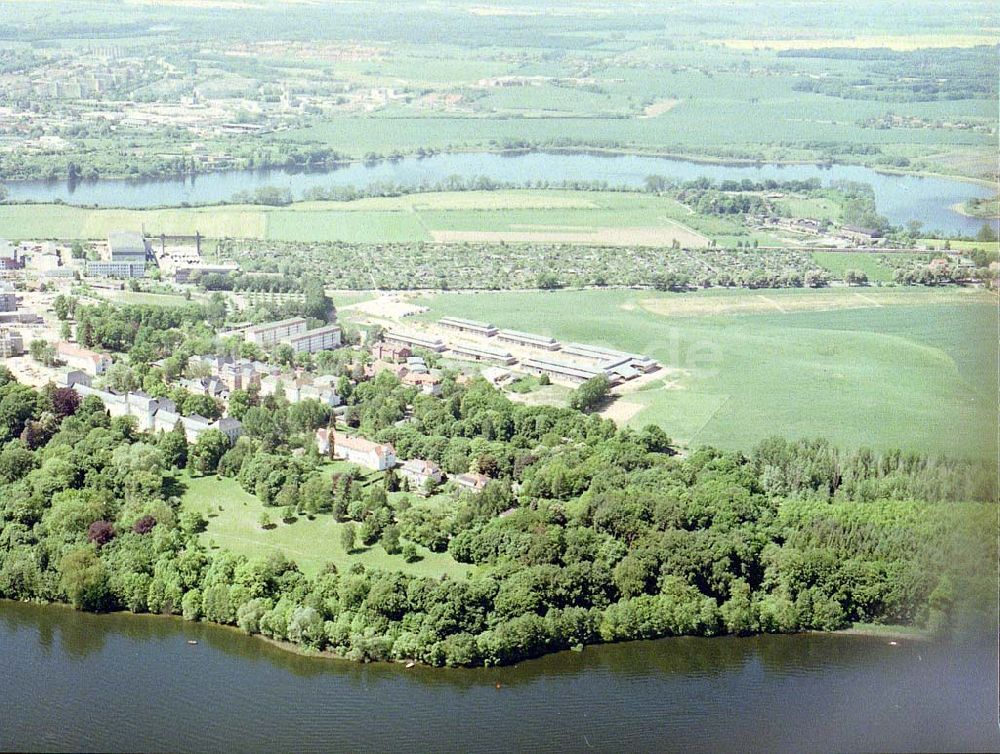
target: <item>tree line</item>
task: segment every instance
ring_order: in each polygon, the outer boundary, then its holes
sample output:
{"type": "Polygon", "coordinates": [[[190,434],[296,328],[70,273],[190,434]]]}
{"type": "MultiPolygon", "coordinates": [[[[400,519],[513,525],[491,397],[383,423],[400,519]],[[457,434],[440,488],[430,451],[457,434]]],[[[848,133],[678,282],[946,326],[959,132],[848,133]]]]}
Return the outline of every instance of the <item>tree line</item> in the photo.
{"type": "Polygon", "coordinates": [[[244,408],[248,434],[232,450],[211,437],[189,447],[177,430],[152,437],[138,432],[129,417],[110,419],[98,401],[51,387],[36,392],[0,372],[0,597],[68,602],[81,609],[165,613],[237,626],[244,631],[357,660],[415,660],[435,665],[503,664],[582,644],[677,635],[837,629],[856,621],[904,623],[940,629],[952,623],[965,603],[988,603],[990,563],[996,565],[995,477],[976,464],[900,452],[841,451],[824,441],[769,440],[747,454],[702,447],[680,455],[661,429],[618,429],[609,421],[571,409],[514,405],[484,381],[446,384],[442,397],[423,396],[385,376],[357,385],[350,399],[359,428],[396,445],[401,454],[440,459],[451,470],[477,469],[493,480],[480,495],[463,494],[448,505],[425,506],[398,491],[396,474],[363,484],[359,474],[323,472],[314,451],[302,452],[322,414],[263,403],[244,408]],[[177,469],[186,464],[193,473],[230,474],[273,506],[301,504],[348,523],[342,531],[390,550],[421,544],[477,567],[468,579],[431,578],[355,565],[342,570],[330,565],[311,578],[283,555],[242,556],[203,545],[204,517],[184,507],[177,469]]]}

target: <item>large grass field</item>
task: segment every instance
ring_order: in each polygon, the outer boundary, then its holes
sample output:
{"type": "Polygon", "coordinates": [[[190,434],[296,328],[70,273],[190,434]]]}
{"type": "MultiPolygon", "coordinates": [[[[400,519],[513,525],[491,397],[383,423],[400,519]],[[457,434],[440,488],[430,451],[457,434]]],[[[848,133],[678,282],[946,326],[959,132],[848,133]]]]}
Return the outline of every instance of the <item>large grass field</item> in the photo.
{"type": "Polygon", "coordinates": [[[939,454],[995,460],[997,415],[996,383],[997,343],[997,300],[991,294],[967,289],[919,290],[863,288],[820,291],[711,291],[689,294],[660,294],[647,291],[599,291],[442,294],[420,301],[432,307],[425,320],[447,315],[489,320],[494,324],[649,354],[668,367],[663,380],[622,399],[643,406],[628,422],[636,427],[653,422],[684,443],[747,449],[766,436],[825,437],[844,447],[906,448],[939,454]]]}
{"type": "Polygon", "coordinates": [[[148,210],[97,209],[52,205],[0,205],[0,238],[103,239],[113,230],[142,227],[153,237],[159,233],[192,234],[197,231],[211,238],[225,237],[285,241],[400,242],[431,241],[443,233],[534,233],[564,241],[566,233],[584,236],[600,232],[630,242],[628,233],[646,238],[659,233],[665,246],[675,237],[699,246],[704,235],[724,241],[743,231],[733,220],[694,215],[673,199],[638,193],[528,190],[484,192],[446,192],[340,202],[299,202],[287,207],[235,206],[148,210]]]}
{"type": "Polygon", "coordinates": [[[265,531],[260,525],[260,517],[265,508],[259,499],[243,490],[233,478],[191,477],[184,472],[178,479],[185,488],[181,503],[185,509],[199,511],[208,517],[208,528],[201,536],[203,542],[254,558],[278,550],[295,561],[306,575],[315,575],[328,563],[334,563],[342,572],[357,562],[369,567],[434,577],[464,577],[473,567],[456,562],[447,554],[434,553],[421,546],[416,546],[421,559],[408,564],[401,555],[388,555],[379,543],[367,548],[361,547],[350,553],[345,552],[340,543],[340,531],[343,526],[329,514],[319,515],[311,520],[304,516],[289,524],[281,522],[281,508],[266,508],[274,528],[265,531]]]}

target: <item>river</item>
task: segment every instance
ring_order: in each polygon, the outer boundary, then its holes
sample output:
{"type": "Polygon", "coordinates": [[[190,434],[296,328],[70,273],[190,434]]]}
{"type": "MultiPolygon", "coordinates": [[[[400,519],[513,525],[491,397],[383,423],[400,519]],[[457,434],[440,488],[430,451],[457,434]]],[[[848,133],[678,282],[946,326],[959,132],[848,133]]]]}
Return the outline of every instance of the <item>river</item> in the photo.
{"type": "Polygon", "coordinates": [[[289,188],[298,199],[307,188],[352,186],[360,188],[384,181],[413,186],[438,183],[454,176],[470,177],[485,176],[499,182],[523,183],[603,180],[614,186],[640,187],[648,175],[656,174],[679,180],[692,180],[703,176],[714,179],[803,180],[818,177],[827,185],[834,180],[848,180],[872,185],[878,211],[897,226],[918,219],[926,230],[936,230],[949,234],[976,235],[984,221],[966,217],[951,208],[972,198],[983,198],[996,194],[994,187],[945,178],[880,173],[867,167],[836,165],[827,168],[812,164],[786,165],[744,165],[708,164],[660,157],[569,152],[537,152],[510,154],[476,152],[442,154],[366,163],[359,162],[313,172],[233,170],[194,176],[144,180],[108,179],[92,181],[7,181],[11,200],[45,202],[57,200],[76,205],[138,208],[226,202],[236,193],[266,186],[289,188]]]}
{"type": "Polygon", "coordinates": [[[995,647],[982,640],[930,642],[844,635],[805,635],[707,639],[685,638],[598,647],[554,655],[509,668],[456,670],[357,664],[301,657],[225,628],[147,616],[81,614],[68,609],[0,602],[0,650],[5,664],[0,704],[0,750],[295,751],[526,751],[541,752],[742,751],[999,750],[995,647]]]}

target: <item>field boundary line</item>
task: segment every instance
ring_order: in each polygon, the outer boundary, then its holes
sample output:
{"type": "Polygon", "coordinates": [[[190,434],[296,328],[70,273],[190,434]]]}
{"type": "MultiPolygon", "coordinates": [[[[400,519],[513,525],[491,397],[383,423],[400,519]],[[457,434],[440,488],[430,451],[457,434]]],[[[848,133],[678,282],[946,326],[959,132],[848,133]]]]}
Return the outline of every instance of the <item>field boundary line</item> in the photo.
{"type": "Polygon", "coordinates": [[[884,305],[858,292],[854,292],[854,295],[863,300],[878,308],[884,308],[884,305]]]}
{"type": "MultiPolygon", "coordinates": [[[[659,219],[674,227],[698,237],[706,243],[710,242],[710,238],[702,233],[686,225],[675,219],[662,215],[658,217],[659,219]]],[[[692,210],[691,214],[695,214],[692,210]]]]}
{"type": "Polygon", "coordinates": [[[694,443],[698,436],[704,431],[707,426],[714,418],[732,399],[732,394],[726,394],[725,400],[722,401],[710,414],[703,423],[692,436],[689,441],[690,443],[694,443]]]}
{"type": "Polygon", "coordinates": [[[772,299],[762,295],[758,295],[758,299],[759,298],[769,304],[775,308],[780,312],[784,314],[790,313],[778,303],[772,299]]]}

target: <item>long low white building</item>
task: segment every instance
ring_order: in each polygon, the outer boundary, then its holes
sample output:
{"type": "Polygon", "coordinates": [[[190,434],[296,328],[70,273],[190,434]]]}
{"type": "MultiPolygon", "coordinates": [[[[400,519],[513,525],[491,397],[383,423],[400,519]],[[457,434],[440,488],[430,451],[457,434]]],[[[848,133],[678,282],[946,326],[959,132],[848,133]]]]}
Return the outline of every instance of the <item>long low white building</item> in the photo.
{"type": "Polygon", "coordinates": [[[412,333],[393,330],[386,332],[383,336],[384,342],[415,348],[421,348],[435,352],[441,352],[445,351],[447,347],[443,341],[439,338],[412,333]]]}
{"type": "Polygon", "coordinates": [[[60,341],[56,347],[56,357],[65,363],[68,367],[84,371],[91,375],[101,375],[113,364],[110,355],[93,351],[65,341],[60,341]]]}
{"type": "Polygon", "coordinates": [[[466,332],[486,337],[493,337],[498,333],[498,329],[494,324],[456,317],[445,317],[438,320],[438,324],[445,328],[462,332],[466,332]]]}
{"type": "Polygon", "coordinates": [[[537,374],[546,374],[552,377],[569,381],[575,383],[582,383],[604,373],[600,369],[567,362],[544,359],[530,358],[522,361],[521,365],[530,372],[537,374]]]}
{"type": "Polygon", "coordinates": [[[634,369],[643,372],[654,371],[658,366],[657,362],[650,357],[586,344],[574,343],[563,344],[562,350],[564,354],[585,358],[599,362],[606,369],[613,369],[622,364],[627,364],[634,369]]]}
{"type": "Polygon", "coordinates": [[[451,354],[464,359],[469,359],[479,362],[488,362],[508,366],[516,363],[516,358],[508,351],[473,345],[462,343],[452,343],[450,347],[451,354]]]}
{"type": "Polygon", "coordinates": [[[537,348],[544,350],[554,351],[560,349],[560,343],[551,337],[516,330],[502,329],[497,333],[497,339],[503,341],[512,343],[521,346],[537,348]]]}

